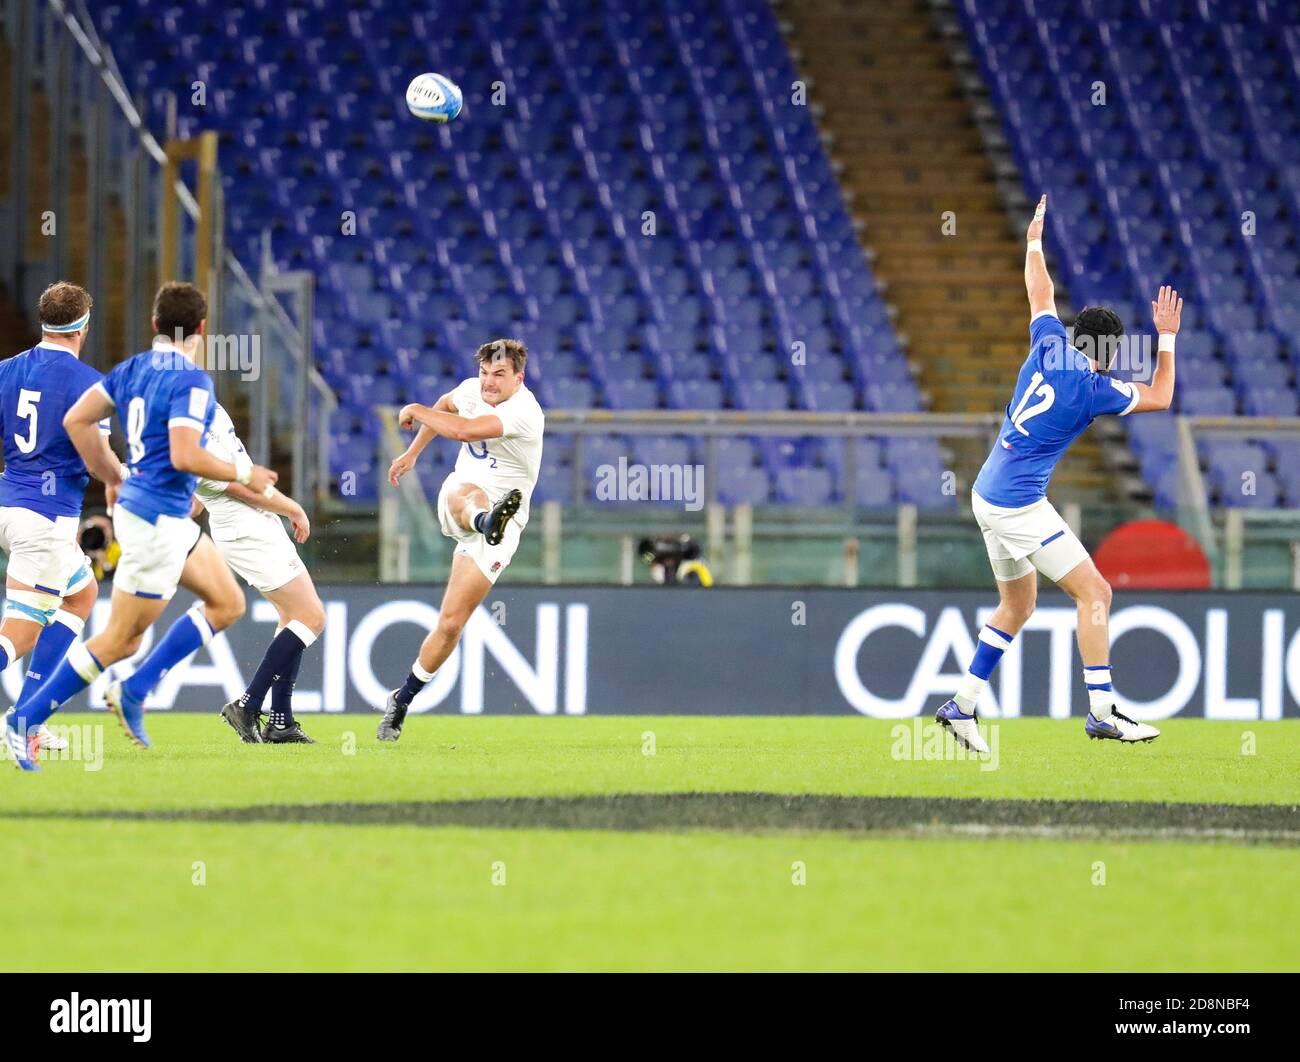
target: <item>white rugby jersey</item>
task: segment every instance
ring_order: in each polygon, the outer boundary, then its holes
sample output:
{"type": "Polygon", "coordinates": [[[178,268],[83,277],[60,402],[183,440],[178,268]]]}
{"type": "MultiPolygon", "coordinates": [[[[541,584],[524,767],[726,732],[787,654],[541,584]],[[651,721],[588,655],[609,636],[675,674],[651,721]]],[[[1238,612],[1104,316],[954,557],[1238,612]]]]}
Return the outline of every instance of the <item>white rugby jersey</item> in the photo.
{"type": "Polygon", "coordinates": [[[538,478],[543,447],[544,413],[532,392],[524,384],[508,399],[492,407],[482,398],[480,379],[476,376],[465,380],[452,391],[452,401],[459,415],[468,418],[494,414],[502,421],[503,436],[485,441],[463,443],[454,468],[454,475],[482,487],[493,504],[511,489],[519,489],[524,497],[516,519],[521,529],[528,520],[530,496],[538,478]]]}
{"type": "MultiPolygon", "coordinates": [[[[283,533],[283,525],[279,516],[266,510],[257,508],[227,494],[228,482],[198,477],[196,492],[208,511],[211,534],[214,539],[233,539],[248,535],[265,534],[271,524],[283,533]]],[[[228,414],[220,404],[216,404],[211,425],[204,437],[204,447],[217,458],[234,464],[236,454],[247,453],[228,414]]]]}

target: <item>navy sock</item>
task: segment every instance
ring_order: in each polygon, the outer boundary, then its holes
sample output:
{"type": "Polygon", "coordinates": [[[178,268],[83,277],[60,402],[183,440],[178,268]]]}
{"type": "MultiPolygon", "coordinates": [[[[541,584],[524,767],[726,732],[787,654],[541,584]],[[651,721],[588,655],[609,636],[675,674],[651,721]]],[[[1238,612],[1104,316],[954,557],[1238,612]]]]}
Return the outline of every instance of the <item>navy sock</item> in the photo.
{"type": "Polygon", "coordinates": [[[270,692],[271,706],[269,714],[273,725],[284,727],[288,726],[293,722],[292,697],[301,664],[303,654],[297,654],[287,672],[272,681],[270,692]]]}
{"type": "Polygon", "coordinates": [[[22,703],[45,681],[50,677],[85,626],[79,617],[60,611],[55,618],[40,634],[31,654],[28,667],[17,703],[22,703]]]}
{"type": "Polygon", "coordinates": [[[486,535],[489,529],[488,521],[491,513],[487,511],[482,511],[475,516],[472,522],[475,530],[486,535]]]}
{"type": "Polygon", "coordinates": [[[241,700],[243,704],[260,712],[266,695],[274,682],[288,674],[301,657],[306,645],[293,625],[287,625],[275,637],[268,647],[261,662],[241,700]]]}
{"type": "Polygon", "coordinates": [[[417,673],[417,669],[423,675],[423,670],[417,661],[408,675],[402,687],[395,692],[395,700],[399,706],[407,707],[413,699],[431,679],[432,675],[422,678],[417,673]]]}

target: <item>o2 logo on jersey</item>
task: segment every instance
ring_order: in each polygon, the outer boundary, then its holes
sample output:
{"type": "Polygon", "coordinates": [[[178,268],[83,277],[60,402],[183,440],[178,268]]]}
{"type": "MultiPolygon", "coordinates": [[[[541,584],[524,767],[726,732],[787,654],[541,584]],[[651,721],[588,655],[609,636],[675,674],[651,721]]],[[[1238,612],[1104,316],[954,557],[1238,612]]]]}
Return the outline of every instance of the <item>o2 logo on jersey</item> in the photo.
{"type": "Polygon", "coordinates": [[[1055,389],[1049,384],[1043,383],[1043,373],[1035,372],[1032,376],[1028,386],[1021,400],[1011,415],[1011,422],[1018,432],[1027,437],[1029,433],[1024,423],[1051,408],[1055,400],[1055,389]],[[1027,405],[1034,396],[1041,400],[1031,406],[1027,405]]]}
{"type": "Polygon", "coordinates": [[[487,459],[489,462],[489,467],[493,469],[497,468],[496,458],[491,455],[485,442],[481,443],[482,449],[482,453],[476,450],[473,443],[468,441],[464,444],[468,453],[473,457],[477,459],[487,459]]]}

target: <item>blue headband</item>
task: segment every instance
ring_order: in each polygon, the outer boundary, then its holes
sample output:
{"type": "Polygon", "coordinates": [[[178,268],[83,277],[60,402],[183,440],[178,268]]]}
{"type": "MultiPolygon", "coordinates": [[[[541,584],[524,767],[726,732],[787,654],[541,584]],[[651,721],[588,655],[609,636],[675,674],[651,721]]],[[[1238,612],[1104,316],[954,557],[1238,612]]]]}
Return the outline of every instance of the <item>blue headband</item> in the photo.
{"type": "Polygon", "coordinates": [[[89,320],[90,316],[89,309],[82,317],[69,323],[61,325],[52,325],[42,322],[41,327],[44,332],[63,334],[76,332],[85,327],[89,320]]]}

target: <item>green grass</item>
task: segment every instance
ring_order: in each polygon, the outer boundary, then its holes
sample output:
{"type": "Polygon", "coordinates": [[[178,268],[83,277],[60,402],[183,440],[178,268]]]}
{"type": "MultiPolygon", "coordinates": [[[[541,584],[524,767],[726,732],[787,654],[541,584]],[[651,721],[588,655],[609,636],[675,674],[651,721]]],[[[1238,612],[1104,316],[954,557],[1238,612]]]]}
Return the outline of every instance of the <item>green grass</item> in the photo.
{"type": "MultiPolygon", "coordinates": [[[[1295,936],[1277,930],[1300,919],[1298,848],[1199,842],[866,836],[811,832],[603,831],[22,818],[26,814],[625,793],[720,792],[1300,804],[1300,725],[1169,721],[1159,742],[1136,749],[1086,741],[1079,721],[1010,720],[1000,726],[996,771],[976,763],[895,759],[891,723],[863,719],[419,717],[395,747],[374,742],[372,716],[304,717],[317,747],[243,747],[215,716],[159,715],[148,720],[156,748],[142,753],[106,725],[103,768],[90,773],[74,762],[50,763],[39,777],[0,771],[0,888],[35,905],[34,917],[9,922],[1,965],[7,969],[403,969],[660,969],[1139,970],[1300,968],[1295,936]],[[1120,932],[1099,929],[1098,912],[1125,912],[1120,932]],[[655,733],[655,756],[642,754],[646,731],[655,733]],[[796,862],[805,866],[806,885],[792,884],[796,862]],[[961,921],[953,900],[960,895],[970,904],[961,921]]],[[[105,724],[105,716],[86,714],[63,722],[105,724]]]]}

